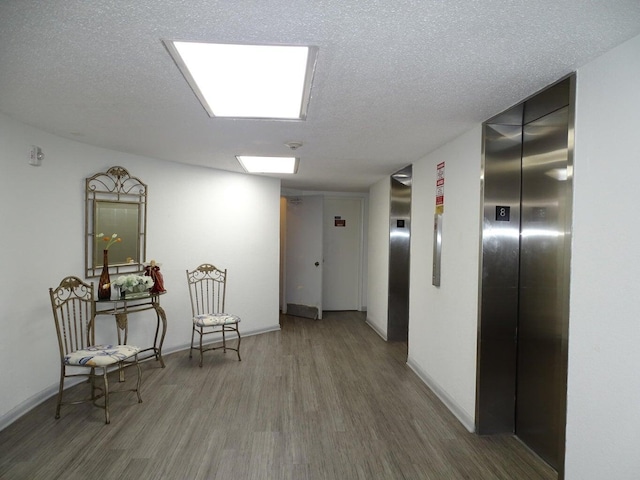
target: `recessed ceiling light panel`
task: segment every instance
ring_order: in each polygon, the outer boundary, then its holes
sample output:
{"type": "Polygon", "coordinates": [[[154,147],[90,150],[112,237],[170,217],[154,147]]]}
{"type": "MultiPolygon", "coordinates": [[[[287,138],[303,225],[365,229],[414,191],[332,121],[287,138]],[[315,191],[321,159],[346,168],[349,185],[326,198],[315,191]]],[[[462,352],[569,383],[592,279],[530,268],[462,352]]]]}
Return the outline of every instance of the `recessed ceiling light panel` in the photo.
{"type": "Polygon", "coordinates": [[[251,173],[272,173],[295,174],[297,171],[299,159],[295,157],[278,157],[256,156],[246,156],[238,155],[236,157],[246,172],[251,173]]]}
{"type": "Polygon", "coordinates": [[[213,117],[225,117],[271,119],[305,119],[310,96],[311,84],[317,56],[317,47],[276,45],[252,45],[162,41],[207,112],[213,117]]]}

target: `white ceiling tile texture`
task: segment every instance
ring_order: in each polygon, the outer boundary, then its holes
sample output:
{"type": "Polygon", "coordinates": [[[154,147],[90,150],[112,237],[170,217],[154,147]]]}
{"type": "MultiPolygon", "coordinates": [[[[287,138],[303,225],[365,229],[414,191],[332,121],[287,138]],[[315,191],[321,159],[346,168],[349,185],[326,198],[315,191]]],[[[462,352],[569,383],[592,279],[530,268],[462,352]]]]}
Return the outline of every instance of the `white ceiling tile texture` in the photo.
{"type": "Polygon", "coordinates": [[[241,172],[234,155],[289,155],[285,142],[300,141],[305,144],[295,152],[301,159],[298,175],[283,177],[283,187],[313,190],[364,191],[369,185],[423,156],[472,127],[580,67],[606,51],[640,33],[640,0],[385,0],[254,1],[100,0],[0,0],[0,111],[20,121],[73,140],[150,157],[241,172]],[[223,119],[209,118],[162,45],[161,39],[221,42],[318,45],[320,49],[306,122],[223,119]]]}

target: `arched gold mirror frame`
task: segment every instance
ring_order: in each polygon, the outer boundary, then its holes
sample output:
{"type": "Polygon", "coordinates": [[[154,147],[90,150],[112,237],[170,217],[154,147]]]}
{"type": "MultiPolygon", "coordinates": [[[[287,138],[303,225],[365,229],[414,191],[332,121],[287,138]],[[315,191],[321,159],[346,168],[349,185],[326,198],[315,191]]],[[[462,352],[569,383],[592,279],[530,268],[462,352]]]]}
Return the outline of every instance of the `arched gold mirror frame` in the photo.
{"type": "Polygon", "coordinates": [[[124,167],[114,166],[106,172],[98,173],[86,179],[85,198],[85,266],[87,278],[100,276],[103,265],[103,250],[108,243],[103,241],[115,234],[121,240],[112,244],[108,252],[108,265],[111,273],[120,274],[143,271],[146,256],[147,185],[138,178],[132,177],[124,167]]]}

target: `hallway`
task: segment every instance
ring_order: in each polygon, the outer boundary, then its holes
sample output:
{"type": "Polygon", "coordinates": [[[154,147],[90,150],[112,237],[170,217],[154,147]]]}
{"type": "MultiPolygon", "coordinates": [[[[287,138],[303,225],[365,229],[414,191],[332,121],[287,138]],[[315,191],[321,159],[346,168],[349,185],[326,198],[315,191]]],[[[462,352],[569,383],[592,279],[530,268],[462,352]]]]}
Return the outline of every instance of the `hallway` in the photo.
{"type": "MultiPolygon", "coordinates": [[[[202,370],[196,358],[189,360],[187,350],[164,356],[167,368],[161,370],[153,360],[143,364],[142,404],[137,404],[132,394],[112,395],[111,425],[104,425],[103,411],[86,405],[63,407],[60,420],[54,420],[55,398],[49,399],[0,433],[0,477],[4,480],[90,479],[244,479],[293,480],[316,479],[347,480],[397,479],[478,480],[555,479],[555,473],[511,436],[481,437],[468,433],[405,363],[406,350],[403,344],[385,343],[365,322],[362,312],[327,312],[321,321],[283,315],[281,331],[247,337],[242,340],[242,363],[232,354],[207,352],[202,370]]],[[[72,390],[87,388],[81,384],[72,390]]],[[[118,388],[113,376],[112,387],[118,388]]]]}

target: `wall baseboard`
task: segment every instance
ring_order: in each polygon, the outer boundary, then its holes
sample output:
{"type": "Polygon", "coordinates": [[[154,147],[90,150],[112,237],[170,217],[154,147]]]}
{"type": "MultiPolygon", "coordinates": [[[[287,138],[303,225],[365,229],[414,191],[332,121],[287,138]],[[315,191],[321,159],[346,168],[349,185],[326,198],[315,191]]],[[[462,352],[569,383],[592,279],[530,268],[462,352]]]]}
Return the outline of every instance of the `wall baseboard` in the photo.
{"type": "MultiPolygon", "coordinates": [[[[51,397],[57,395],[59,386],[57,381],[56,383],[52,385],[32,396],[5,414],[0,417],[0,431],[3,430],[22,416],[51,397]]],[[[82,379],[76,379],[75,381],[69,380],[67,388],[69,388],[82,382],[82,379]]],[[[52,417],[56,413],[53,409],[51,413],[52,417]]]]}
{"type": "Polygon", "coordinates": [[[380,329],[367,318],[364,322],[375,331],[383,340],[387,341],[387,339],[386,332],[384,332],[380,329]]]}
{"type": "MultiPolygon", "coordinates": [[[[2,431],[21,417],[45,401],[54,396],[57,395],[59,386],[57,378],[56,383],[35,394],[0,417],[0,431],[2,431]]],[[[242,338],[246,337],[280,330],[280,326],[276,325],[261,329],[245,332],[241,332],[242,338]]],[[[191,348],[189,343],[163,349],[163,356],[185,350],[191,348]]],[[[82,379],[73,379],[65,381],[65,390],[85,381],[82,379]]],[[[221,340],[221,338],[212,340],[211,344],[221,340]]],[[[52,410],[52,416],[56,413],[52,410]]]]}
{"type": "Polygon", "coordinates": [[[451,412],[471,434],[475,432],[475,419],[467,413],[464,409],[460,407],[454,399],[435,381],[409,356],[407,360],[407,364],[418,376],[436,395],[451,412]]]}

